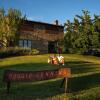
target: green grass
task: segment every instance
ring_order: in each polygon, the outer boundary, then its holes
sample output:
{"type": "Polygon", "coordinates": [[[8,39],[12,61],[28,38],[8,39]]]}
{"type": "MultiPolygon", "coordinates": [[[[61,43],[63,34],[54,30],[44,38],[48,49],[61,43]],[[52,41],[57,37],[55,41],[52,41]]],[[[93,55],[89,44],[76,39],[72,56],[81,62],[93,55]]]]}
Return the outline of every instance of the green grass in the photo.
{"type": "Polygon", "coordinates": [[[1,80],[3,80],[3,76],[4,70],[8,69],[21,70],[32,70],[30,71],[45,70],[56,69],[62,67],[62,66],[48,64],[47,61],[49,55],[48,54],[46,55],[25,56],[15,57],[0,59],[0,100],[95,100],[100,99],[100,59],[99,57],[87,56],[71,54],[63,55],[65,58],[65,67],[71,68],[72,76],[72,77],[68,79],[68,93],[65,94],[64,91],[64,87],[60,89],[60,85],[62,81],[62,79],[55,79],[43,81],[36,82],[22,83],[13,83],[11,86],[10,93],[8,96],[6,93],[6,84],[1,80]]]}

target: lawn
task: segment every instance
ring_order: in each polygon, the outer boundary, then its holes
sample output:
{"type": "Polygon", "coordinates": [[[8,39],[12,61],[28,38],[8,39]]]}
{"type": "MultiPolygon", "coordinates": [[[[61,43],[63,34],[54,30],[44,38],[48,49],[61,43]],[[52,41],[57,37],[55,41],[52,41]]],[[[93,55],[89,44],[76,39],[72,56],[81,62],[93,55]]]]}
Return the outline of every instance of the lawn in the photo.
{"type": "Polygon", "coordinates": [[[47,61],[49,54],[45,54],[45,55],[24,56],[7,58],[3,59],[0,59],[0,100],[95,100],[100,99],[100,59],[99,57],[87,56],[72,54],[67,54],[63,55],[65,58],[65,66],[52,65],[47,63],[47,61]],[[71,68],[72,75],[71,78],[68,79],[68,93],[65,94],[64,91],[64,87],[60,89],[60,85],[62,81],[62,79],[55,79],[43,81],[34,82],[22,83],[13,83],[11,86],[10,93],[8,96],[6,93],[6,84],[2,81],[3,77],[4,70],[8,69],[21,70],[37,71],[40,70],[47,70],[60,68],[61,67],[71,68]]]}

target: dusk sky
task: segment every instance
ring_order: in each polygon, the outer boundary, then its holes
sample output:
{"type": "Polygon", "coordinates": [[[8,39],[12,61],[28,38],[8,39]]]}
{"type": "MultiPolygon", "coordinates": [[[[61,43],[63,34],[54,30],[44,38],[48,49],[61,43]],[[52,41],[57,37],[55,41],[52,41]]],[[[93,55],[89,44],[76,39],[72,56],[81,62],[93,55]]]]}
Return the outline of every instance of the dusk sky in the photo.
{"type": "Polygon", "coordinates": [[[92,15],[95,14],[100,15],[100,0],[0,0],[0,7],[2,7],[7,10],[9,8],[14,8],[20,10],[24,16],[26,13],[27,18],[31,20],[39,21],[49,23],[53,23],[54,20],[58,19],[60,23],[61,24],[65,23],[68,19],[72,21],[73,21],[73,19],[77,14],[80,15],[82,14],[82,10],[86,10],[90,11],[91,16],[92,15]]]}

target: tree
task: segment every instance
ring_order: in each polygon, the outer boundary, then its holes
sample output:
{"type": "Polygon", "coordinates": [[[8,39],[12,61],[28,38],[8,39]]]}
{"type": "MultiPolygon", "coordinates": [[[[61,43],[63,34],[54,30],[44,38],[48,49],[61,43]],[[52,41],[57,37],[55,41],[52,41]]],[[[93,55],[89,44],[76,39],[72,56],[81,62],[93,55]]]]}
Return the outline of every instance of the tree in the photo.
{"type": "Polygon", "coordinates": [[[93,42],[96,46],[97,47],[99,47],[100,48],[99,44],[100,42],[100,16],[98,16],[94,14],[93,27],[94,37],[93,42]],[[96,41],[96,45],[94,42],[95,41],[96,41]],[[94,38],[97,37],[99,38],[94,38]],[[97,40],[95,40],[95,39],[96,39],[97,40]]]}
{"type": "Polygon", "coordinates": [[[70,49],[73,47],[72,42],[73,37],[72,32],[73,34],[72,29],[72,24],[68,19],[67,22],[65,24],[65,30],[66,32],[64,38],[64,43],[65,51],[69,52],[69,48],[70,49]]]}
{"type": "Polygon", "coordinates": [[[0,8],[0,48],[2,46],[6,46],[5,31],[6,31],[5,28],[5,12],[4,8],[0,8]]]}
{"type": "Polygon", "coordinates": [[[3,42],[2,44],[6,44],[2,46],[7,46],[5,47],[10,46],[12,46],[10,45],[14,46],[18,43],[17,42],[19,36],[18,32],[22,21],[23,21],[24,18],[19,10],[14,9],[10,8],[10,10],[9,8],[7,14],[4,14],[4,10],[1,9],[2,15],[4,17],[0,17],[1,18],[0,22],[1,20],[0,27],[1,25],[0,29],[0,33],[2,37],[3,36],[2,40],[3,42]],[[3,41],[7,41],[5,42],[3,41]]]}
{"type": "Polygon", "coordinates": [[[68,20],[65,25],[66,31],[64,39],[65,48],[70,51],[73,52],[71,51],[76,52],[84,52],[88,50],[96,48],[100,48],[99,43],[100,45],[100,17],[96,15],[95,14],[94,19],[91,19],[91,17],[89,11],[86,11],[82,10],[83,15],[79,16],[81,15],[76,15],[73,22],[72,23],[68,20]]]}

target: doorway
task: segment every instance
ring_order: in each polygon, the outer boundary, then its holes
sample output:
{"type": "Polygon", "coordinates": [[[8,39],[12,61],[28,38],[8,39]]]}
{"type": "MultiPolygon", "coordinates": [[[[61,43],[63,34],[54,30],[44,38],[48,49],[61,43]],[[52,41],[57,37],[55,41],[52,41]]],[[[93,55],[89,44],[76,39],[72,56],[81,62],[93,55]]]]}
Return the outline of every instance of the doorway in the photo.
{"type": "Polygon", "coordinates": [[[48,44],[48,53],[56,53],[57,43],[58,42],[53,41],[49,41],[48,44]]]}

